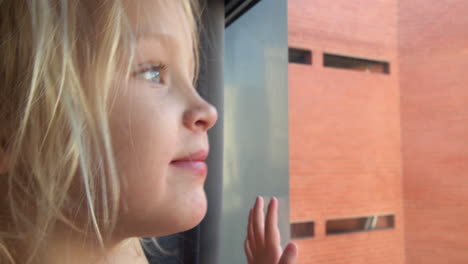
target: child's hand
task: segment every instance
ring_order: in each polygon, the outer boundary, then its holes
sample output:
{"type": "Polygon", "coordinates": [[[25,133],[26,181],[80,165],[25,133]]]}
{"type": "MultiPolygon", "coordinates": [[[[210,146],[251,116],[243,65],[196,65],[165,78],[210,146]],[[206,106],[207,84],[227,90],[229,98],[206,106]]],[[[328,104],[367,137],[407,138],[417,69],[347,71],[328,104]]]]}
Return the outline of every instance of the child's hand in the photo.
{"type": "Polygon", "coordinates": [[[257,197],[254,208],[250,210],[248,225],[247,236],[245,240],[244,247],[247,258],[249,264],[292,264],[296,263],[297,249],[294,243],[289,243],[283,251],[280,244],[280,235],[277,224],[277,220],[278,202],[276,198],[272,198],[269,204],[267,212],[266,220],[264,220],[263,207],[264,203],[262,197],[257,197]]]}

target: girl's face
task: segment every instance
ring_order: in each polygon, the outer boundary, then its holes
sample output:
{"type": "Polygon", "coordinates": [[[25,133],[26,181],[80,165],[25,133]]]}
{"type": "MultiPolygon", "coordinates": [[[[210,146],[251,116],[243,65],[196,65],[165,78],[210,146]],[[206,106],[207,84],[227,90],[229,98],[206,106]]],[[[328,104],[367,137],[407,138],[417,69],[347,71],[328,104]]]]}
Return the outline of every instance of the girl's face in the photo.
{"type": "Polygon", "coordinates": [[[132,236],[160,236],[187,230],[198,224],[205,215],[207,204],[203,186],[207,172],[204,161],[209,150],[207,132],[215,123],[217,119],[216,109],[201,98],[192,84],[195,63],[191,35],[192,27],[184,12],[182,1],[126,0],[126,10],[138,41],[134,66],[129,86],[122,90],[116,89],[116,99],[110,116],[112,136],[118,171],[122,179],[122,203],[117,228],[121,235],[132,236]]]}

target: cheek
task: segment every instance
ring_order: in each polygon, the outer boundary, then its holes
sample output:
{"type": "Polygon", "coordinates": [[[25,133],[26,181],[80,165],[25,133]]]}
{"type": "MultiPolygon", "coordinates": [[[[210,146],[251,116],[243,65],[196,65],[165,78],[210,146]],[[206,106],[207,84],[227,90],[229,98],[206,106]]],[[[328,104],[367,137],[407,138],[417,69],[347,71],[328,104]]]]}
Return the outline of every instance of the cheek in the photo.
{"type": "Polygon", "coordinates": [[[117,167],[120,177],[121,175],[123,200],[127,205],[124,207],[137,207],[141,209],[148,206],[150,202],[153,204],[166,192],[165,187],[167,184],[167,171],[175,145],[175,141],[172,134],[160,130],[157,122],[147,120],[145,123],[141,122],[131,128],[127,136],[121,135],[116,143],[118,151],[116,157],[117,167]]]}
{"type": "MultiPolygon", "coordinates": [[[[132,92],[128,94],[117,98],[110,118],[113,146],[118,173],[121,179],[121,209],[141,213],[153,206],[165,194],[166,179],[168,166],[174,154],[176,145],[176,119],[166,105],[157,102],[157,98],[150,94],[132,92]],[[164,115],[161,113],[170,113],[164,115]]],[[[129,89],[129,91],[141,91],[137,89],[129,89]]]]}

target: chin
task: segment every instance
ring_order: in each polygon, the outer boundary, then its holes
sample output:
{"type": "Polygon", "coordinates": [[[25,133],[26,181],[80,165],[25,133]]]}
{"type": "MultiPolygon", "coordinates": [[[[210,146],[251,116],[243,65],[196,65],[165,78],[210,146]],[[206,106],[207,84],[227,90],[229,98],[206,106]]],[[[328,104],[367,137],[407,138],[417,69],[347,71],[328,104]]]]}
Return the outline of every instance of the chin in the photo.
{"type": "Polygon", "coordinates": [[[169,235],[190,230],[199,224],[205,216],[207,211],[207,200],[203,188],[199,189],[187,194],[184,198],[180,199],[180,197],[172,197],[163,202],[165,208],[161,208],[152,212],[148,212],[143,216],[139,213],[123,215],[120,219],[123,221],[118,224],[118,233],[125,237],[156,237],[169,235]],[[134,216],[138,214],[138,218],[134,216]]]}
{"type": "Polygon", "coordinates": [[[187,206],[187,210],[184,215],[179,218],[181,220],[181,231],[176,231],[179,232],[186,231],[191,229],[198,225],[203,219],[205,217],[207,210],[207,202],[206,197],[204,191],[203,194],[200,198],[193,200],[191,205],[187,206]]]}
{"type": "Polygon", "coordinates": [[[171,209],[170,216],[167,214],[168,217],[164,220],[161,226],[157,226],[157,232],[153,233],[152,236],[164,236],[178,233],[186,231],[191,229],[195,227],[202,221],[206,214],[207,210],[207,201],[206,196],[203,190],[200,192],[195,194],[195,195],[184,201],[179,201],[177,210],[171,209]]]}

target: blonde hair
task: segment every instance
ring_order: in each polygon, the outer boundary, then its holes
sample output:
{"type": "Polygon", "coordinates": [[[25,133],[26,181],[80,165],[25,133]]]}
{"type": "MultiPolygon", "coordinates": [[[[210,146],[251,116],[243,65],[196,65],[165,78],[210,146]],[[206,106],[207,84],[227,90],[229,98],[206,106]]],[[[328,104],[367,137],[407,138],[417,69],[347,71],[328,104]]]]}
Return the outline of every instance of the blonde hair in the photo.
{"type": "MultiPolygon", "coordinates": [[[[22,252],[29,252],[25,263],[32,263],[41,249],[41,244],[58,221],[81,232],[91,232],[102,245],[106,238],[102,234],[108,234],[113,230],[119,208],[120,188],[111,141],[108,116],[113,101],[110,91],[119,75],[124,84],[130,74],[130,67],[133,56],[133,36],[122,3],[118,1],[100,1],[98,9],[94,0],[0,0],[0,110],[0,147],[6,148],[8,167],[6,175],[0,175],[0,185],[8,186],[0,205],[0,263],[18,263],[18,253],[15,248],[22,247],[22,252]],[[81,202],[85,203],[88,214],[86,227],[76,226],[74,216],[81,202]],[[84,193],[82,201],[75,201],[70,195],[75,186],[84,193]]],[[[195,30],[198,17],[193,16],[198,12],[194,1],[182,0],[185,12],[193,23],[195,30]]],[[[193,30],[193,37],[198,70],[198,32],[193,30]]]]}

